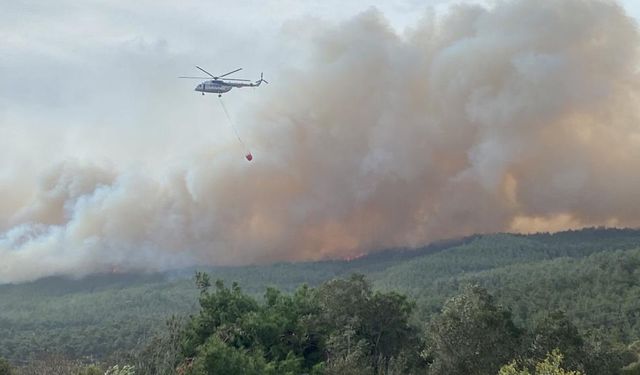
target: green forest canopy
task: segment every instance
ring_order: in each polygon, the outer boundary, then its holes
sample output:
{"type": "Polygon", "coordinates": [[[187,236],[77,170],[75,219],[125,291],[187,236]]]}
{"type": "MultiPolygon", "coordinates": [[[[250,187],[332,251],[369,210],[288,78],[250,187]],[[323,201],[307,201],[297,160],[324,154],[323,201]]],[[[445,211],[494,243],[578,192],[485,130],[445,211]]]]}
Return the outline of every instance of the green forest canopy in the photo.
{"type": "MultiPolygon", "coordinates": [[[[263,295],[267,284],[290,293],[304,283],[315,286],[336,277],[344,277],[354,272],[365,274],[377,291],[403,293],[416,301],[416,308],[410,319],[417,326],[426,326],[442,308],[446,300],[460,292],[465,285],[475,284],[487,289],[500,304],[510,308],[514,323],[527,330],[551,311],[563,310],[570,321],[586,336],[622,345],[630,344],[640,336],[640,230],[594,229],[551,234],[522,235],[502,234],[478,236],[436,244],[416,250],[397,250],[378,253],[351,261],[331,261],[304,263],[281,263],[273,265],[206,269],[212,278],[228,282],[237,281],[252,298],[263,295]]],[[[193,270],[159,275],[99,275],[80,280],[53,278],[25,284],[0,286],[0,355],[15,363],[22,363],[46,351],[54,350],[71,357],[107,358],[120,352],[142,347],[164,327],[164,322],[169,315],[195,313],[198,309],[198,292],[192,286],[193,270]]]]}

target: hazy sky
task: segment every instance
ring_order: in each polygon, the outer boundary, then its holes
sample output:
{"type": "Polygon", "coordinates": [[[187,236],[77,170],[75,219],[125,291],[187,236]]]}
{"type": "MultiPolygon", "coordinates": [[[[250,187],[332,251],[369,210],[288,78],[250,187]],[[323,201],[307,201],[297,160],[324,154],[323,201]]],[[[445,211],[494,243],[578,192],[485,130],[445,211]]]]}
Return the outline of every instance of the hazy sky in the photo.
{"type": "MultiPolygon", "coordinates": [[[[227,142],[233,138],[213,97],[203,100],[192,91],[197,81],[175,79],[180,75],[200,75],[193,65],[200,65],[213,72],[221,73],[240,67],[245,69],[238,77],[257,79],[262,70],[274,86],[287,67],[303,64],[307,38],[315,28],[325,23],[336,23],[373,6],[382,10],[397,28],[409,25],[424,13],[424,6],[417,7],[413,1],[371,4],[365,2],[317,1],[192,1],[46,1],[4,2],[0,16],[0,71],[4,72],[0,85],[0,124],[2,132],[0,155],[5,162],[0,175],[13,175],[8,169],[38,168],[44,162],[71,157],[134,164],[152,160],[154,165],[159,163],[159,154],[169,159],[200,143],[227,142]]],[[[269,87],[258,90],[246,90],[229,97],[227,104],[235,114],[249,106],[256,95],[269,95],[269,87]]]]}
{"type": "MultiPolygon", "coordinates": [[[[235,90],[227,99],[227,104],[240,123],[241,133],[250,138],[250,127],[261,124],[242,123],[242,114],[257,96],[268,96],[273,85],[278,85],[280,76],[297,67],[304,69],[307,45],[317,30],[343,21],[372,7],[378,8],[397,31],[411,28],[430,11],[442,13],[450,6],[463,1],[432,0],[366,1],[308,1],[286,0],[249,1],[123,1],[119,0],[55,1],[4,1],[0,15],[0,127],[0,158],[5,161],[0,170],[0,176],[12,176],[11,168],[32,170],[57,159],[75,158],[138,165],[142,162],[162,165],[199,144],[233,142],[233,133],[224,124],[225,119],[213,97],[203,100],[192,91],[197,81],[175,79],[180,75],[198,75],[195,64],[220,73],[240,67],[245,68],[237,77],[257,79],[262,70],[272,85],[256,89],[235,90]]],[[[629,13],[640,18],[640,4],[634,0],[622,0],[629,13]]]]}
{"type": "Polygon", "coordinates": [[[417,246],[433,240],[481,232],[555,230],[592,225],[640,226],[640,175],[628,172],[640,169],[639,2],[632,0],[621,1],[624,11],[605,0],[484,0],[480,6],[459,6],[459,1],[204,1],[63,0],[54,2],[34,1],[3,2],[0,24],[0,283],[57,274],[77,275],[115,269],[151,271],[196,264],[227,264],[349,256],[389,247],[417,246]],[[270,84],[257,88],[235,89],[223,97],[230,114],[255,159],[249,164],[214,94],[202,96],[192,90],[198,81],[177,79],[182,75],[199,75],[194,64],[219,74],[242,67],[236,78],[258,79],[261,71],[270,84]]]}

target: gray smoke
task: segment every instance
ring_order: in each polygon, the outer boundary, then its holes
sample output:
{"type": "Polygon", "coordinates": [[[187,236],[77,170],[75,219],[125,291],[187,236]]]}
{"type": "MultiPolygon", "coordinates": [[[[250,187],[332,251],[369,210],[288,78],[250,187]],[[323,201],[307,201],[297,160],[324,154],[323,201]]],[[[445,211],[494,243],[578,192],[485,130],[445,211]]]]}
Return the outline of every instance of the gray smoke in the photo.
{"type": "Polygon", "coordinates": [[[390,247],[420,245],[434,240],[482,232],[557,230],[588,225],[640,226],[639,35],[635,24],[616,3],[594,0],[518,0],[499,2],[494,7],[455,6],[444,16],[429,14],[408,33],[400,35],[373,9],[337,26],[317,29],[305,71],[291,69],[259,107],[239,119],[256,125],[249,138],[256,158],[251,164],[229,156],[230,150],[197,150],[180,165],[167,167],[162,176],[75,161],[53,166],[33,190],[31,182],[18,179],[0,191],[6,199],[0,203],[0,282],[20,281],[56,274],[80,276],[91,272],[161,270],[198,264],[222,265],[351,256],[390,247]]]}

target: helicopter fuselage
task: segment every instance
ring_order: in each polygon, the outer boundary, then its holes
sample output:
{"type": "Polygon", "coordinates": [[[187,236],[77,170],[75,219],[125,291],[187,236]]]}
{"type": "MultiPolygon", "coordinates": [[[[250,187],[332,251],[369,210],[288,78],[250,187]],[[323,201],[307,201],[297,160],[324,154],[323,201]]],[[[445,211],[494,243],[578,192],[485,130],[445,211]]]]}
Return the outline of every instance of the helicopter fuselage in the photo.
{"type": "Polygon", "coordinates": [[[219,93],[217,94],[225,93],[231,90],[234,86],[226,82],[219,80],[208,80],[210,81],[205,81],[200,84],[196,86],[195,91],[206,93],[219,93]]]}

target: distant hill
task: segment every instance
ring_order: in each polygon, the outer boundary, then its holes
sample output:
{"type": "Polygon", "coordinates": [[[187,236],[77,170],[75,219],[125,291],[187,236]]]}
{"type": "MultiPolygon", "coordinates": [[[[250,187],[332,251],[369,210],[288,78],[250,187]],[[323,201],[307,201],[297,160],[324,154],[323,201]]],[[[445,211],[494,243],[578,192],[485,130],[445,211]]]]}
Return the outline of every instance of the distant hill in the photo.
{"type": "Polygon", "coordinates": [[[586,229],[554,234],[519,235],[501,234],[480,237],[471,242],[440,253],[413,259],[389,268],[383,272],[372,276],[376,286],[381,289],[403,291],[417,300],[419,308],[419,319],[428,320],[432,314],[437,313],[445,300],[458,291],[461,285],[475,283],[487,288],[504,305],[512,309],[516,321],[522,324],[533,321],[548,310],[561,309],[583,330],[625,342],[640,338],[640,230],[586,229]]]}
{"type": "MultiPolygon", "coordinates": [[[[259,266],[205,268],[212,278],[238,282],[249,293],[262,294],[268,284],[290,292],[303,283],[317,285],[332,278],[345,276],[355,272],[366,274],[378,289],[395,290],[408,294],[417,300],[419,309],[416,319],[424,323],[440,309],[444,300],[458,291],[464,283],[479,283],[491,291],[500,302],[512,309],[517,320],[525,324],[549,309],[562,308],[586,332],[625,343],[640,338],[640,230],[591,228],[554,234],[515,235],[511,234],[480,235],[456,240],[439,242],[417,249],[387,250],[352,260],[276,264],[259,266]]],[[[192,284],[192,269],[152,275],[95,275],[79,280],[55,277],[17,285],[0,285],[0,355],[17,363],[44,352],[60,352],[75,357],[104,357],[117,351],[126,351],[141,346],[152,335],[163,327],[163,323],[171,314],[188,314],[197,308],[197,291],[192,284]]]]}

